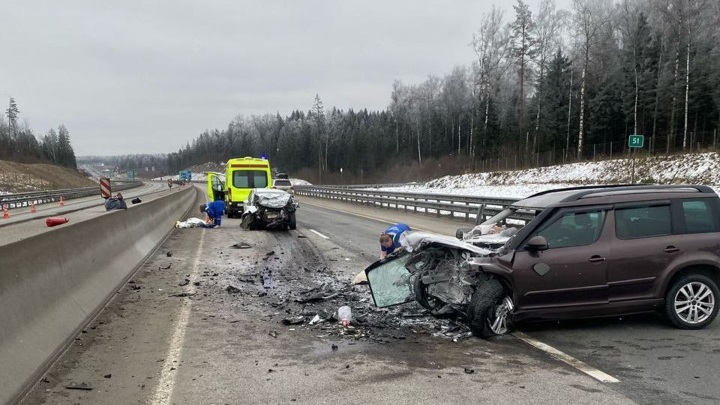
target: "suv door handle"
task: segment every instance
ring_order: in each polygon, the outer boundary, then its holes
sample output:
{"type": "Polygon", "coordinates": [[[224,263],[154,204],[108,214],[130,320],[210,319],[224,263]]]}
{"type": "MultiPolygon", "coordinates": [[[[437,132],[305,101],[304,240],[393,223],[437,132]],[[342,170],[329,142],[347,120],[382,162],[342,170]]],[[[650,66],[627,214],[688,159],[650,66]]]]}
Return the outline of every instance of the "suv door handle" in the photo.
{"type": "Polygon", "coordinates": [[[591,256],[591,259],[590,257],[589,262],[593,263],[602,262],[606,260],[604,257],[597,255],[593,255],[595,256],[591,256]]]}
{"type": "Polygon", "coordinates": [[[680,249],[674,246],[667,246],[664,250],[665,252],[670,253],[678,252],[680,249]]]}

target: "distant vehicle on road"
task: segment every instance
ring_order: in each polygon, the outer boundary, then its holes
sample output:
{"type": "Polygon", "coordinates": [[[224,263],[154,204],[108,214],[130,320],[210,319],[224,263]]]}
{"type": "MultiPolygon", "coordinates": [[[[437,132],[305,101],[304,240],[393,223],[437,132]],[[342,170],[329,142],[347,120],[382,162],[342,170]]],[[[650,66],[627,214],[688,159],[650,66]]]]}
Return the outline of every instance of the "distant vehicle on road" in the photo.
{"type": "Polygon", "coordinates": [[[294,189],[290,180],[289,179],[281,178],[277,178],[275,179],[274,179],[272,188],[285,191],[289,193],[290,194],[294,194],[294,189]]]}

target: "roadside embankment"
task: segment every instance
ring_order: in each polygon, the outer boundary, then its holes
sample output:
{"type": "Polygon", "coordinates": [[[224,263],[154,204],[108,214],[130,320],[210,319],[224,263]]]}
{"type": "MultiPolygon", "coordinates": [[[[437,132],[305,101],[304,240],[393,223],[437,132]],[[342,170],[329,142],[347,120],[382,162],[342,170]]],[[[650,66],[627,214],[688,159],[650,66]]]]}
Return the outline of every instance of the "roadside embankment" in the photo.
{"type": "Polygon", "coordinates": [[[20,396],[29,383],[40,377],[40,373],[61,352],[80,329],[96,315],[134,271],[172,231],[175,222],[194,207],[198,190],[193,187],[133,207],[84,221],[73,223],[0,247],[0,354],[0,403],[7,403],[20,396]]]}

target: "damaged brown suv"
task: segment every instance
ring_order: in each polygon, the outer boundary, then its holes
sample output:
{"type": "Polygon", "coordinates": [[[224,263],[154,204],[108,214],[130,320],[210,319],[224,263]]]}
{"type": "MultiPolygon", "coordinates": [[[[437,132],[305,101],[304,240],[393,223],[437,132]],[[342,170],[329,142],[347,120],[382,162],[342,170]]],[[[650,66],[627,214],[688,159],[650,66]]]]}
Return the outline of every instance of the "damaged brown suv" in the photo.
{"type": "Polygon", "coordinates": [[[503,223],[508,237],[504,245],[496,249],[480,246],[448,236],[417,232],[407,233],[407,247],[365,269],[375,303],[380,308],[416,300],[433,315],[455,315],[464,318],[475,335],[484,337],[507,333],[512,323],[533,319],[564,319],[609,316],[658,311],[662,311],[674,326],[683,329],[700,329],[711,323],[718,313],[720,274],[720,199],[710,187],[695,185],[613,185],[567,188],[539,193],[517,202],[477,227],[489,229],[503,223]]]}

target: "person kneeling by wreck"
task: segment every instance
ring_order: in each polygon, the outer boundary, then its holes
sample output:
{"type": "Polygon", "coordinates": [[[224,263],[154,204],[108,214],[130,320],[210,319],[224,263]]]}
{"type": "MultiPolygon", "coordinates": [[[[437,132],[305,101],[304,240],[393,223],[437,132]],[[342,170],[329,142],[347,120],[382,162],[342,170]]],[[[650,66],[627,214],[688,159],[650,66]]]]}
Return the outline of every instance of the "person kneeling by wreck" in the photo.
{"type": "Polygon", "coordinates": [[[206,213],[209,219],[209,221],[202,227],[209,228],[219,228],[221,225],[222,216],[225,210],[225,202],[221,200],[217,200],[206,204],[200,204],[200,213],[206,213]]]}

